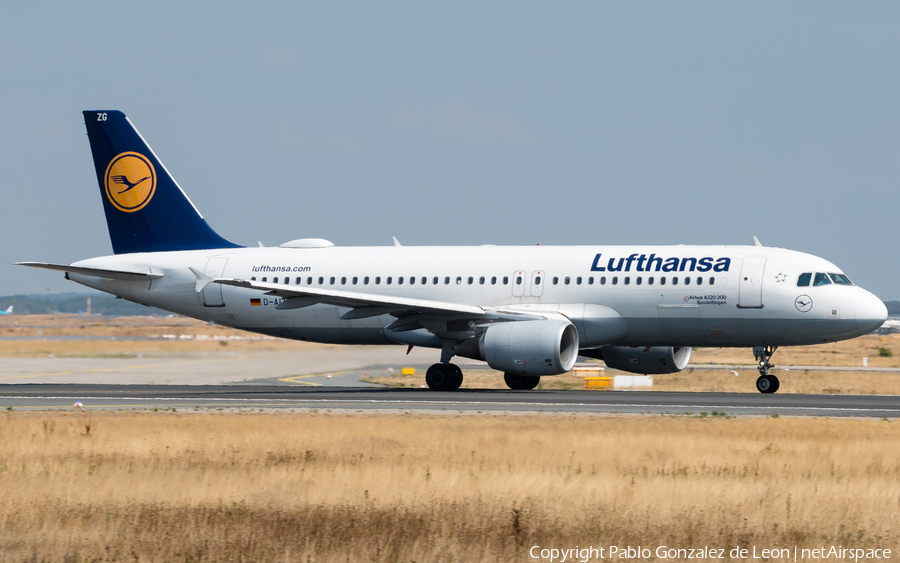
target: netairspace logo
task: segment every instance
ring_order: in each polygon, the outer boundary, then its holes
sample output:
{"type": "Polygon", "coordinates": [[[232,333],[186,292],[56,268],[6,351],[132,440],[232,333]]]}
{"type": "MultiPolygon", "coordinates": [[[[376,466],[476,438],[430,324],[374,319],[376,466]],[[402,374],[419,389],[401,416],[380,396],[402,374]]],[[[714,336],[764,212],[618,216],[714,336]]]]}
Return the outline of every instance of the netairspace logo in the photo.
{"type": "Polygon", "coordinates": [[[639,546],[635,548],[630,545],[626,547],[613,546],[596,548],[592,546],[582,548],[578,546],[564,549],[542,547],[535,545],[528,552],[531,559],[560,563],[573,562],[585,563],[589,561],[604,559],[643,560],[653,560],[728,559],[744,559],[792,561],[804,560],[869,561],[891,559],[891,549],[859,548],[845,548],[838,546],[811,548],[761,548],[755,547],[713,548],[706,546],[699,548],[676,548],[668,546],[659,546],[654,549],[639,546]]]}

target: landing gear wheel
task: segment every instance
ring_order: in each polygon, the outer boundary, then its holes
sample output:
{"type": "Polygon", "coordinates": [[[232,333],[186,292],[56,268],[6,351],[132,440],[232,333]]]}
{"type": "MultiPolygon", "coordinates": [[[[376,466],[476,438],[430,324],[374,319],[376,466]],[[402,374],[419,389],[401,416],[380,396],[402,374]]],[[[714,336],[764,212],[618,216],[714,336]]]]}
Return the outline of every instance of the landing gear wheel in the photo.
{"type": "Polygon", "coordinates": [[[462,370],[455,364],[448,364],[453,371],[455,380],[454,387],[450,390],[457,390],[460,388],[464,378],[462,370]]]}
{"type": "Polygon", "coordinates": [[[430,389],[437,391],[454,391],[458,389],[462,382],[463,376],[460,368],[452,364],[444,364],[438,363],[429,367],[426,373],[426,383],[430,389]]]}
{"type": "Polygon", "coordinates": [[[510,389],[517,390],[530,390],[536,388],[540,381],[540,376],[533,376],[521,375],[509,373],[504,373],[504,381],[510,389]]]}
{"type": "Polygon", "coordinates": [[[780,385],[777,377],[769,374],[769,369],[775,366],[769,361],[778,346],[770,346],[757,346],[753,348],[754,355],[759,362],[758,369],[760,376],[757,380],[756,385],[757,390],[761,393],[770,394],[776,392],[780,385]]]}
{"type": "Polygon", "coordinates": [[[773,375],[761,375],[756,382],[756,387],[759,392],[767,394],[775,393],[778,389],[780,385],[778,378],[773,375]]]}

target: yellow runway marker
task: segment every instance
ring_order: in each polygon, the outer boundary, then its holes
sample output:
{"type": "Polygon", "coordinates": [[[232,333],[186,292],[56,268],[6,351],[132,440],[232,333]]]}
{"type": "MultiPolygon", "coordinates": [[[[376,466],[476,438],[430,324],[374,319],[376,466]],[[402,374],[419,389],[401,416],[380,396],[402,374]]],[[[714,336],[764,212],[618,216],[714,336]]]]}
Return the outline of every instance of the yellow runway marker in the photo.
{"type": "Polygon", "coordinates": [[[323,374],[314,374],[310,375],[306,375],[292,376],[283,378],[279,378],[279,381],[289,383],[300,386],[322,386],[322,384],[313,382],[298,381],[299,379],[315,377],[319,377],[323,374]]]}

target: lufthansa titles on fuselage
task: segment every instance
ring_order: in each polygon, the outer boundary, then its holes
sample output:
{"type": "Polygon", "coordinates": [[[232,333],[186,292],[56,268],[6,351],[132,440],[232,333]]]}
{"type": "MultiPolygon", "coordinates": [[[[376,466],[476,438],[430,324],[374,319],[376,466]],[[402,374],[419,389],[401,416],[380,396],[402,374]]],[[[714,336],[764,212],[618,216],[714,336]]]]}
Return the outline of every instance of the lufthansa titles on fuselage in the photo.
{"type": "Polygon", "coordinates": [[[614,257],[603,260],[602,253],[597,253],[593,261],[590,271],[601,272],[630,272],[634,264],[634,271],[643,272],[680,272],[689,271],[706,272],[710,271],[721,272],[728,272],[732,261],[729,257],[721,257],[717,258],[709,257],[672,257],[668,258],[658,257],[654,252],[649,255],[633,253],[627,257],[614,257]]]}

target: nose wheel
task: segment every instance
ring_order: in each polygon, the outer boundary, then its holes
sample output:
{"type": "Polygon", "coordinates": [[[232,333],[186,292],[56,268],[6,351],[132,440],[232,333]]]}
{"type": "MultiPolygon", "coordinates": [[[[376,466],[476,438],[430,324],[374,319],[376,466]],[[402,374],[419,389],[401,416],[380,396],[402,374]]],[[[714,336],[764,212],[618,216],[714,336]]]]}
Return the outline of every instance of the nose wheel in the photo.
{"type": "Polygon", "coordinates": [[[780,388],[780,382],[776,376],[769,374],[769,369],[776,367],[769,361],[778,346],[758,346],[753,348],[754,355],[758,362],[758,370],[760,375],[756,382],[756,388],[761,393],[769,394],[774,393],[780,388]]]}

